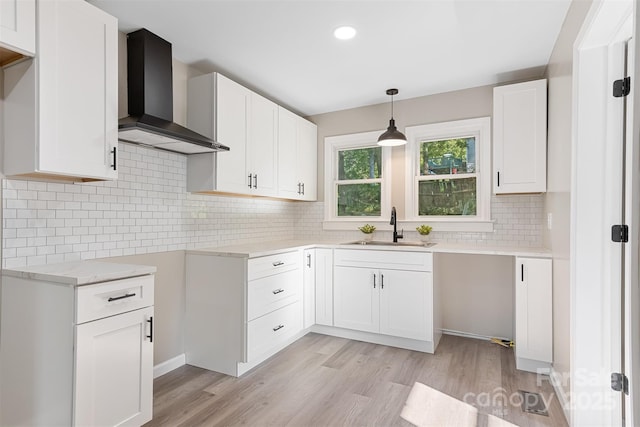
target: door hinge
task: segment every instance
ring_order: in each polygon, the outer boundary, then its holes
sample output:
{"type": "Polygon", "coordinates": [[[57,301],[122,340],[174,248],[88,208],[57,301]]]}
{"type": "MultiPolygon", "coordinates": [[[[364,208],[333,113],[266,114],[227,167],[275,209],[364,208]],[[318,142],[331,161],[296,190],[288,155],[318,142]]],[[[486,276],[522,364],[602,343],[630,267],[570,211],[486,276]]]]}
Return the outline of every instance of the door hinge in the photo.
{"type": "Polygon", "coordinates": [[[624,243],[628,242],[629,233],[629,229],[627,225],[622,224],[620,225],[613,225],[611,231],[611,238],[613,242],[620,242],[624,243]]]}
{"type": "Polygon", "coordinates": [[[617,391],[621,391],[628,395],[629,390],[628,379],[625,374],[619,373],[611,373],[611,386],[612,390],[617,391]]]}
{"type": "Polygon", "coordinates": [[[623,97],[627,96],[630,92],[630,77],[625,77],[625,78],[613,81],[613,97],[623,97]]]}

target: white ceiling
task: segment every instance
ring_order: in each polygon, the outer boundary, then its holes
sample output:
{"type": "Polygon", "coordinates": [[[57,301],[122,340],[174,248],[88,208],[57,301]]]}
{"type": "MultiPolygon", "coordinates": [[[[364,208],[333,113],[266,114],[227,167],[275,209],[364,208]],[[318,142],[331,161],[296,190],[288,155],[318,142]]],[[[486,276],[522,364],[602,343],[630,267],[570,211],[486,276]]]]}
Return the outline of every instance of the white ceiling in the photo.
{"type": "Polygon", "coordinates": [[[218,71],[280,103],[305,115],[309,115],[390,101],[384,91],[396,86],[400,92],[396,100],[525,78],[540,77],[549,59],[571,0],[358,0],[354,1],[324,0],[88,0],[118,18],[120,31],[129,32],[143,27],[173,43],[173,57],[205,72],[218,71]],[[336,40],[331,33],[340,25],[352,25],[359,32],[351,41],[336,40]]]}

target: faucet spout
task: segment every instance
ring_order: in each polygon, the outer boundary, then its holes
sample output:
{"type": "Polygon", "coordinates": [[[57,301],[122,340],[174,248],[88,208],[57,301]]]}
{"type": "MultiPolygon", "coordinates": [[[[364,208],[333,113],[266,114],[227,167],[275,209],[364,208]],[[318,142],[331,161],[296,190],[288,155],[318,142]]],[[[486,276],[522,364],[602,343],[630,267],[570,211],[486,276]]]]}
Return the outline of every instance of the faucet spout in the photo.
{"type": "Polygon", "coordinates": [[[398,240],[403,238],[403,232],[399,233],[397,231],[397,215],[395,205],[393,208],[392,206],[390,225],[393,225],[393,242],[397,244],[398,240]]]}

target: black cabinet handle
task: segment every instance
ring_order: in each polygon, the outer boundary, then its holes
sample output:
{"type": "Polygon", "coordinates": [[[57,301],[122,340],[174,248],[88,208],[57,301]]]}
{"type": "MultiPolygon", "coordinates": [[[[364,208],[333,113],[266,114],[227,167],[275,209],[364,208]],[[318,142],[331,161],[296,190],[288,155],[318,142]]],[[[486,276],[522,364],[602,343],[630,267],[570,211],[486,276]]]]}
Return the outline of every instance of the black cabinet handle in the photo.
{"type": "Polygon", "coordinates": [[[258,175],[256,174],[252,175],[254,176],[254,188],[257,189],[258,187],[258,175]]]}
{"type": "Polygon", "coordinates": [[[499,188],[500,184],[500,173],[498,170],[497,175],[497,185],[499,188]]]}
{"type": "Polygon", "coordinates": [[[147,321],[150,325],[150,334],[145,337],[149,338],[150,342],[153,342],[153,317],[150,317],[147,321]]]}
{"type": "Polygon", "coordinates": [[[374,274],[373,277],[373,287],[375,290],[376,286],[376,274],[374,274]]]}
{"type": "Polygon", "coordinates": [[[381,272],[381,289],[384,289],[384,276],[381,272]]]}
{"type": "Polygon", "coordinates": [[[307,267],[309,267],[310,269],[311,265],[311,254],[307,254],[307,267]]]}
{"type": "Polygon", "coordinates": [[[521,264],[521,282],[524,282],[524,264],[521,264]]]}
{"type": "Polygon", "coordinates": [[[285,327],[284,326],[283,324],[279,324],[279,325],[273,328],[272,328],[274,332],[275,332],[285,327]]]}
{"type": "Polygon", "coordinates": [[[251,190],[252,186],[252,174],[249,174],[248,177],[248,186],[251,190]]]}
{"type": "Polygon", "coordinates": [[[113,164],[110,166],[114,169],[112,170],[117,170],[117,152],[116,154],[117,147],[113,147],[113,148],[111,151],[113,155],[113,164]]]}
{"type": "Polygon", "coordinates": [[[301,189],[301,184],[300,182],[296,185],[298,185],[298,190],[297,194],[300,194],[298,195],[302,194],[301,189]]]}
{"type": "Polygon", "coordinates": [[[302,195],[306,194],[305,193],[305,185],[306,184],[302,183],[302,195]]]}
{"type": "Polygon", "coordinates": [[[124,299],[133,297],[137,294],[133,293],[129,293],[124,295],[116,297],[112,297],[108,298],[108,302],[110,302],[124,299]]]}

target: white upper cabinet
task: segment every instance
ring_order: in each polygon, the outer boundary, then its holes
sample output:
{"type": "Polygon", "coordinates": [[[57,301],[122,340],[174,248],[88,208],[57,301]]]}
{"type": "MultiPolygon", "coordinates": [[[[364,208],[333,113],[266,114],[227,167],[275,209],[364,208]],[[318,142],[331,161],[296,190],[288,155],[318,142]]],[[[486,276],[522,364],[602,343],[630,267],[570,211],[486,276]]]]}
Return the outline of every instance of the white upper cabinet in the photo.
{"type": "Polygon", "coordinates": [[[230,148],[229,152],[195,154],[187,157],[188,167],[187,191],[194,192],[216,191],[234,193],[248,193],[251,183],[247,171],[247,120],[250,91],[220,74],[214,73],[190,79],[188,83],[188,127],[230,148]]]}
{"type": "Polygon", "coordinates": [[[215,192],[309,200],[316,200],[316,145],[317,133],[315,125],[283,109],[271,101],[249,90],[218,73],[191,78],[188,83],[188,127],[229,147],[229,152],[209,153],[190,155],[187,160],[187,190],[191,192],[215,192]]]}
{"type": "Polygon", "coordinates": [[[281,107],[279,111],[278,140],[278,180],[279,188],[278,193],[279,197],[298,200],[315,201],[317,197],[317,126],[281,107]]]}
{"type": "Polygon", "coordinates": [[[9,63],[24,56],[34,56],[36,49],[36,0],[0,0],[0,65],[4,65],[9,63]]]}
{"type": "Polygon", "coordinates": [[[8,175],[67,177],[74,180],[97,179],[117,179],[117,171],[117,19],[82,0],[40,1],[38,9],[38,57],[11,65],[4,69],[4,140],[4,173],[8,175]]]}
{"type": "Polygon", "coordinates": [[[546,191],[546,162],[547,114],[547,79],[502,86],[494,88],[493,125],[494,125],[493,158],[494,175],[493,180],[493,189],[495,194],[530,193],[540,193],[546,191]]]}

